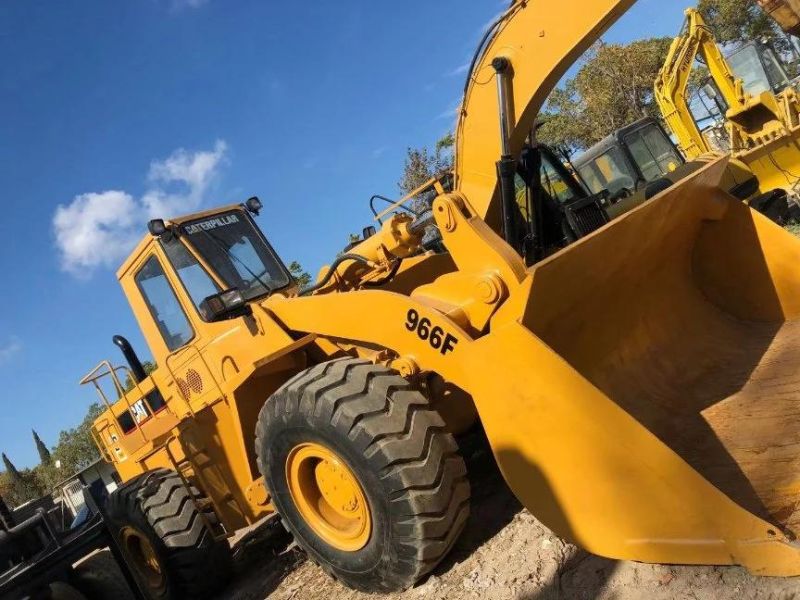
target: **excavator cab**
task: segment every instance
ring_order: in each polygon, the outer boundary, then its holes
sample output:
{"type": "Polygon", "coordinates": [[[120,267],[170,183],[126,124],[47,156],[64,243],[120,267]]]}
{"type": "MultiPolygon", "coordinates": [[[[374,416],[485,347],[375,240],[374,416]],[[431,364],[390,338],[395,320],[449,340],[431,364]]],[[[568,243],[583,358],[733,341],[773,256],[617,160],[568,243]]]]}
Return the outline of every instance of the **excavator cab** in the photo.
{"type": "Polygon", "coordinates": [[[652,118],[645,118],[617,130],[587,150],[574,161],[574,165],[593,194],[608,190],[612,204],[631,196],[651,183],[669,175],[685,163],[684,159],[658,122],[652,118]]]}

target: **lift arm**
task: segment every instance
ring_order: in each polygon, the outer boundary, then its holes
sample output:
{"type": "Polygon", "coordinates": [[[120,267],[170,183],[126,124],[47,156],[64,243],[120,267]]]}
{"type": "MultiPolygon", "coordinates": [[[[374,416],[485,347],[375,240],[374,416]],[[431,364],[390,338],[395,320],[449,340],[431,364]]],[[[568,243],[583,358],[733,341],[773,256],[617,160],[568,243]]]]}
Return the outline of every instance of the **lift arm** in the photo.
{"type": "Polygon", "coordinates": [[[487,221],[497,233],[502,231],[497,163],[503,154],[517,158],[548,95],[576,59],[609,27],[634,4],[635,0],[572,0],[573,10],[552,3],[516,0],[489,30],[477,52],[469,73],[458,121],[455,157],[455,189],[466,198],[474,214],[487,221]],[[505,81],[503,95],[506,105],[499,111],[497,77],[505,81]],[[504,62],[495,59],[506,59],[504,72],[499,76],[496,69],[504,62]],[[500,113],[504,120],[501,134],[500,113]]]}
{"type": "Polygon", "coordinates": [[[679,36],[673,41],[664,64],[655,82],[655,97],[668,126],[677,136],[680,148],[688,159],[693,159],[711,150],[701,133],[689,109],[687,90],[690,76],[695,58],[699,56],[708,67],[711,77],[719,89],[727,105],[733,109],[740,109],[745,106],[746,100],[741,81],[736,78],[717,45],[713,35],[700,14],[696,9],[691,8],[686,11],[686,20],[679,36]]]}

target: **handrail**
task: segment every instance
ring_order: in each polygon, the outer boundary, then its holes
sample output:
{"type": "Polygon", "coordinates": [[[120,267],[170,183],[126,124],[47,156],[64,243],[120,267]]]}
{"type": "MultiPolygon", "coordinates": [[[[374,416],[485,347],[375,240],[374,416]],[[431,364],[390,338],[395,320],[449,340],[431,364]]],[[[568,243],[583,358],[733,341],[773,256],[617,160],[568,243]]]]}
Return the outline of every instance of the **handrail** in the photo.
{"type": "Polygon", "coordinates": [[[387,208],[375,215],[374,220],[380,222],[381,218],[382,218],[418,195],[432,187],[433,187],[439,195],[445,193],[439,177],[434,177],[424,183],[393,203],[387,208]]]}
{"type": "Polygon", "coordinates": [[[108,360],[102,360],[99,364],[87,373],[80,381],[80,385],[84,385],[92,383],[100,398],[108,411],[114,414],[112,405],[108,400],[98,381],[103,378],[110,375],[115,388],[120,398],[115,403],[120,400],[124,400],[135,427],[141,436],[144,442],[150,441],[142,429],[132,410],[133,406],[130,401],[129,397],[129,393],[126,393],[117,375],[117,371],[121,371],[125,372],[127,377],[134,383],[134,387],[137,391],[139,400],[137,402],[144,399],[145,395],[141,388],[140,383],[134,376],[130,369],[125,366],[114,367],[108,360]],[[106,371],[102,371],[103,367],[106,371]]]}

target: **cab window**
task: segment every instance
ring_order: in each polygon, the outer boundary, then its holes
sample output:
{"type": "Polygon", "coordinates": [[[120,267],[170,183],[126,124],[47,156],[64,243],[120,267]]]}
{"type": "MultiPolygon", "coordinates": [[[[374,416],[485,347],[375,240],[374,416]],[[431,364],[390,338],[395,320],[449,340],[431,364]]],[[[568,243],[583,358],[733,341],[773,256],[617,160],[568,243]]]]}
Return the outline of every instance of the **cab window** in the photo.
{"type": "Polygon", "coordinates": [[[194,256],[179,239],[173,237],[166,241],[162,241],[162,245],[168,258],[201,317],[207,320],[200,306],[204,299],[222,291],[194,256]]]}
{"type": "Polygon", "coordinates": [[[174,351],[189,342],[194,337],[194,332],[172,287],[169,282],[159,261],[155,256],[150,256],[135,277],[136,283],[164,341],[169,351],[174,351]]]}
{"type": "Polygon", "coordinates": [[[570,186],[547,158],[543,156],[541,167],[540,175],[542,187],[551,198],[558,200],[561,204],[568,203],[578,198],[570,186]]]}
{"type": "Polygon", "coordinates": [[[650,182],[669,173],[679,166],[682,161],[661,130],[656,125],[652,124],[626,136],[624,141],[628,146],[633,157],[646,181],[650,182]]]}
{"type": "Polygon", "coordinates": [[[592,193],[597,194],[603,191],[605,187],[594,167],[594,163],[590,163],[577,169],[578,171],[592,193]]]}
{"type": "Polygon", "coordinates": [[[594,193],[599,193],[600,190],[606,189],[614,196],[624,191],[633,192],[635,188],[635,179],[631,176],[630,167],[619,147],[614,146],[587,164],[592,167],[592,172],[582,166],[579,170],[582,176],[586,179],[587,183],[594,193]]]}

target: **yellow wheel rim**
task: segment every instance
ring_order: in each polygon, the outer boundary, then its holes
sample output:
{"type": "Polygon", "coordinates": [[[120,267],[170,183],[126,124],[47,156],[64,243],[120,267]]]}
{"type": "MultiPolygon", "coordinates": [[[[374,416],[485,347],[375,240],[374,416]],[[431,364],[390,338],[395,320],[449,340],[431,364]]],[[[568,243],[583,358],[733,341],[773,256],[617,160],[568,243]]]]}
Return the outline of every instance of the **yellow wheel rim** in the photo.
{"type": "Polygon", "coordinates": [[[139,575],[143,583],[151,590],[156,591],[163,590],[166,585],[166,579],[154,548],[148,538],[141,531],[129,526],[121,529],[120,536],[121,546],[135,572],[139,575]]]}
{"type": "Polygon", "coordinates": [[[369,539],[371,531],[371,521],[369,507],[359,481],[347,465],[334,452],[317,443],[304,443],[295,447],[288,455],[286,465],[287,482],[292,499],[300,514],[315,533],[331,546],[344,551],[356,551],[364,547],[369,539]]]}

